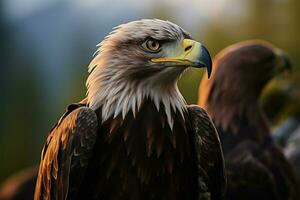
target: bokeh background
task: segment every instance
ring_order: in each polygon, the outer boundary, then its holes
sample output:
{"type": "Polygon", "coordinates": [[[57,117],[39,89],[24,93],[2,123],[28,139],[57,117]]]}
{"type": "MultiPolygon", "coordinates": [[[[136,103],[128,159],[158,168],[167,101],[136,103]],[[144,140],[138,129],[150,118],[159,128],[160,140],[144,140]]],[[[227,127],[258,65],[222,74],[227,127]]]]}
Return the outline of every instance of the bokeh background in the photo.
{"type": "MultiPolygon", "coordinates": [[[[87,77],[87,66],[96,48],[95,47],[114,26],[133,20],[144,18],[157,18],[169,20],[178,24],[187,30],[199,41],[205,44],[213,55],[225,47],[236,42],[247,39],[260,38],[271,42],[285,50],[291,57],[294,67],[294,74],[299,74],[300,56],[300,0],[178,0],[174,1],[168,0],[71,0],[0,0],[0,7],[0,150],[0,183],[11,174],[23,168],[38,163],[40,152],[48,132],[52,126],[58,119],[69,103],[80,101],[86,95],[85,81],[87,77]]],[[[197,103],[197,88],[202,74],[202,70],[191,70],[182,77],[179,86],[188,103],[197,103]]],[[[300,85],[299,79],[294,79],[300,85]]]]}

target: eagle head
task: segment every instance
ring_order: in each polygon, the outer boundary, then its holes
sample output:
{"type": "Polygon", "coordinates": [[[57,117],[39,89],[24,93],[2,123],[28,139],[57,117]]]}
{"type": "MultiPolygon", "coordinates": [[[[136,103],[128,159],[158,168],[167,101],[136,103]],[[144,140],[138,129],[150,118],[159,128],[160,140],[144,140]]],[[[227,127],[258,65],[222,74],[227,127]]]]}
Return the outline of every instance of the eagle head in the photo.
{"type": "Polygon", "coordinates": [[[282,72],[285,71],[291,70],[291,64],[287,54],[283,51],[270,43],[262,40],[250,40],[237,43],[226,48],[216,55],[214,59],[214,71],[210,81],[204,78],[203,77],[199,90],[201,98],[199,104],[205,106],[203,102],[210,101],[205,98],[206,97],[217,95],[227,95],[227,99],[231,101],[234,98],[239,101],[248,97],[258,98],[262,90],[271,79],[282,72]],[[212,86],[217,89],[211,91],[212,86]]]}
{"type": "Polygon", "coordinates": [[[176,83],[179,76],[189,67],[206,67],[210,75],[212,63],[208,50],[201,43],[194,41],[188,33],[176,24],[170,22],[156,19],[145,19],[128,23],[116,27],[98,46],[99,47],[92,61],[89,66],[89,76],[87,82],[88,93],[87,95],[88,103],[93,110],[101,107],[103,120],[122,114],[124,119],[126,114],[130,111],[134,114],[139,108],[145,98],[152,99],[157,108],[162,104],[169,115],[171,109],[182,111],[184,109],[184,101],[178,90],[176,83]]]}
{"type": "MultiPolygon", "coordinates": [[[[284,71],[291,69],[291,65],[287,54],[273,45],[265,41],[259,40],[250,40],[234,44],[226,48],[216,55],[214,59],[214,70],[211,79],[208,80],[204,77],[199,88],[199,105],[207,110],[214,120],[216,125],[222,127],[226,130],[229,126],[234,133],[236,129],[235,123],[239,123],[241,119],[250,121],[263,121],[258,117],[253,117],[260,114],[260,107],[259,98],[263,89],[272,78],[284,71]]],[[[252,122],[252,125],[260,122],[252,122]]]]}

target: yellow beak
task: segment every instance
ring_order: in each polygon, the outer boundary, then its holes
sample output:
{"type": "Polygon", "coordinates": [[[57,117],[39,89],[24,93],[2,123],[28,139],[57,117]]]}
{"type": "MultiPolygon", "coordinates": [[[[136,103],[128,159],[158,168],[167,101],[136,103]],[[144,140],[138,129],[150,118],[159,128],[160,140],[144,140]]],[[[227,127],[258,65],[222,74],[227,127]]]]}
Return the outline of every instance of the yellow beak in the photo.
{"type": "Polygon", "coordinates": [[[179,46],[180,49],[177,49],[179,53],[179,55],[169,56],[171,57],[152,58],[151,61],[156,63],[167,62],[174,63],[178,66],[188,66],[195,67],[199,68],[206,67],[208,71],[208,77],[210,76],[212,69],[212,63],[210,55],[207,49],[200,43],[196,41],[189,39],[184,39],[179,46]]]}

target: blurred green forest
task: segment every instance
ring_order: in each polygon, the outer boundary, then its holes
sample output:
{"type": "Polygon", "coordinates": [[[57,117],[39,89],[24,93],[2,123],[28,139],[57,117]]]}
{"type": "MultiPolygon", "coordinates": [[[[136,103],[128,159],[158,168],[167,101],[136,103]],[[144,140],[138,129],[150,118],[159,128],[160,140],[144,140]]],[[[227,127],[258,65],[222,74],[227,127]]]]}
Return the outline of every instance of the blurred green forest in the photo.
{"type": "MultiPolygon", "coordinates": [[[[213,19],[212,18],[202,32],[194,37],[202,40],[208,48],[212,56],[214,56],[221,50],[229,45],[243,40],[256,39],[263,39],[272,43],[287,52],[291,58],[294,69],[293,68],[293,73],[300,74],[300,1],[294,0],[287,0],[283,1],[277,0],[248,0],[243,2],[243,6],[247,8],[246,12],[234,18],[217,14],[213,19]]],[[[189,103],[195,103],[197,98],[198,83],[201,78],[201,73],[194,69],[193,72],[185,74],[180,83],[180,87],[183,94],[189,103]]]]}
{"type": "MultiPolygon", "coordinates": [[[[68,66],[59,66],[60,70],[55,72],[63,80],[62,84],[47,90],[46,84],[58,84],[49,76],[41,76],[37,69],[43,68],[38,61],[38,52],[33,45],[20,48],[21,44],[15,41],[14,34],[14,25],[4,15],[4,6],[0,0],[0,50],[1,54],[0,83],[1,98],[0,133],[0,183],[11,174],[25,167],[33,165],[39,161],[40,153],[48,131],[59,118],[69,103],[80,101],[86,93],[85,82],[87,75],[87,67],[96,44],[90,45],[83,44],[88,36],[83,32],[77,39],[77,43],[72,45],[72,54],[64,52],[62,56],[71,56],[68,66]],[[55,89],[62,87],[63,91],[55,89]],[[70,72],[63,69],[70,68],[70,72]]],[[[290,56],[295,69],[293,73],[300,73],[300,0],[245,0],[239,2],[235,0],[226,7],[225,12],[215,13],[200,23],[197,17],[192,22],[194,29],[190,32],[196,40],[202,41],[208,48],[213,56],[223,48],[238,41],[257,38],[264,39],[285,50],[290,56]],[[239,13],[232,13],[237,3],[240,5],[239,13]]],[[[179,83],[179,87],[188,103],[196,103],[198,86],[203,71],[193,69],[184,74],[179,83]]],[[[139,18],[158,18],[170,20],[181,25],[174,16],[170,9],[171,2],[164,2],[150,8],[139,18]]],[[[181,14],[181,23],[185,16],[181,14]]],[[[184,5],[181,12],[186,12],[184,5]]]]}

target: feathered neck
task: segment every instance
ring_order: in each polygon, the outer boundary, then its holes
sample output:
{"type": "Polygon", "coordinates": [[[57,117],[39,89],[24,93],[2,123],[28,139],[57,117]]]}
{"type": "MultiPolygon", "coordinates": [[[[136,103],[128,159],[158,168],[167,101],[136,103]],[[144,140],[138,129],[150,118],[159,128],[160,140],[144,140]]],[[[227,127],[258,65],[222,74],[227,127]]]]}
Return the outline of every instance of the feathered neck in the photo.
{"type": "Polygon", "coordinates": [[[143,102],[147,99],[153,101],[157,110],[164,109],[168,123],[171,129],[173,128],[173,119],[172,112],[179,112],[184,120],[184,116],[183,112],[186,111],[185,101],[178,89],[177,84],[176,85],[177,79],[173,82],[164,83],[161,79],[161,76],[156,76],[156,75],[149,77],[142,81],[136,82],[128,80],[126,77],[116,74],[107,79],[107,73],[105,72],[105,68],[96,67],[90,74],[87,80],[87,86],[88,90],[87,95],[87,102],[90,107],[95,110],[101,107],[102,121],[103,122],[110,118],[114,118],[121,114],[123,119],[131,111],[135,117],[143,102]]]}
{"type": "Polygon", "coordinates": [[[214,70],[210,79],[203,78],[199,89],[200,97],[199,105],[206,109],[214,121],[215,125],[221,128],[226,132],[235,133],[235,134],[242,132],[243,126],[248,126],[257,130],[257,132],[264,134],[269,133],[268,123],[260,104],[260,97],[261,91],[253,86],[247,84],[243,78],[243,76],[239,76],[239,73],[228,73],[226,69],[227,66],[220,64],[222,59],[222,55],[219,55],[221,58],[216,57],[213,68],[214,70]]]}
{"type": "Polygon", "coordinates": [[[268,122],[261,107],[258,99],[254,98],[248,98],[248,99],[244,97],[233,99],[229,97],[223,98],[221,94],[218,99],[214,98],[209,99],[206,107],[214,122],[216,126],[220,127],[225,131],[229,131],[229,132],[237,134],[241,132],[245,126],[255,129],[259,137],[269,134],[269,129],[268,122]]]}

